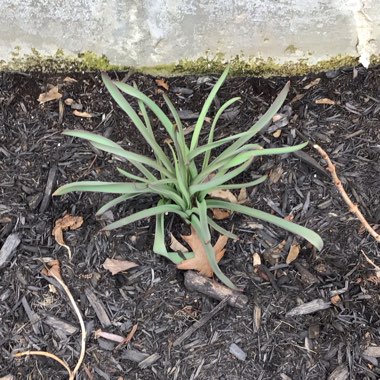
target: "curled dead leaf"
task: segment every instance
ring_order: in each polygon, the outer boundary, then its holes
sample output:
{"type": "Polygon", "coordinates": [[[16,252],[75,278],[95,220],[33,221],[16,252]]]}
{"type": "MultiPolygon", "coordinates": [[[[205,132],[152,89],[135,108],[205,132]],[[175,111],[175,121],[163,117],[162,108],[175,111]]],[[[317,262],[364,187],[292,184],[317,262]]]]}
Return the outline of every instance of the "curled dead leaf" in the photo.
{"type": "Polygon", "coordinates": [[[227,190],[215,190],[207,194],[211,197],[209,198],[215,198],[225,200],[231,203],[238,203],[238,201],[236,197],[231,191],[227,190]]]}
{"type": "Polygon", "coordinates": [[[66,76],[63,80],[63,82],[70,83],[75,83],[79,82],[75,79],[67,76],[67,78],[66,76]]]}
{"type": "Polygon", "coordinates": [[[230,217],[232,213],[230,210],[228,210],[217,208],[212,208],[211,210],[213,214],[213,218],[216,220],[222,220],[226,219],[230,217]]]}
{"type": "Polygon", "coordinates": [[[121,272],[123,272],[139,265],[135,263],[130,261],[124,260],[111,259],[107,258],[103,264],[103,268],[111,272],[112,275],[115,275],[121,272]]]}
{"type": "Polygon", "coordinates": [[[333,296],[332,296],[330,300],[333,305],[337,305],[338,304],[342,302],[340,301],[342,301],[340,296],[337,294],[333,296]]]}
{"type": "Polygon", "coordinates": [[[328,98],[323,98],[315,100],[316,105],[317,104],[328,105],[335,105],[335,101],[328,98]]]}
{"type": "Polygon", "coordinates": [[[288,254],[286,260],[286,264],[289,264],[295,260],[296,260],[299,254],[300,250],[300,245],[298,244],[292,244],[292,246],[291,246],[288,254]]]}
{"type": "Polygon", "coordinates": [[[58,279],[63,282],[63,280],[61,276],[60,266],[60,262],[57,260],[51,260],[46,263],[46,265],[47,267],[42,269],[41,273],[46,276],[51,277],[58,279]]]}
{"type": "Polygon", "coordinates": [[[237,199],[237,201],[239,204],[243,204],[247,202],[248,200],[248,196],[246,188],[242,188],[239,193],[237,199]]]}
{"type": "Polygon", "coordinates": [[[256,251],[253,255],[253,266],[255,269],[256,272],[257,270],[257,268],[260,264],[261,266],[261,258],[260,256],[256,251]]]}
{"type": "Polygon", "coordinates": [[[73,216],[67,213],[64,217],[59,219],[55,221],[55,225],[53,229],[52,234],[59,245],[65,247],[68,252],[70,260],[71,258],[71,251],[69,247],[65,244],[63,237],[63,231],[65,231],[69,229],[71,230],[75,230],[79,228],[83,223],[83,218],[80,216],[73,216]]]}
{"type": "MultiPolygon", "coordinates": [[[[198,236],[196,232],[192,227],[191,231],[191,235],[185,236],[181,236],[191,248],[194,253],[194,257],[190,259],[185,260],[179,264],[177,264],[177,268],[183,270],[196,270],[203,275],[208,277],[212,277],[213,271],[210,265],[204,248],[199,236],[198,236]]],[[[225,247],[229,238],[221,234],[214,246],[215,257],[217,262],[221,260],[224,255],[225,251],[225,247]]]]}
{"type": "Polygon", "coordinates": [[[59,91],[58,86],[54,86],[49,91],[40,94],[37,100],[41,104],[51,101],[60,99],[62,96],[61,92],[60,94],[59,91]]]}
{"type": "Polygon", "coordinates": [[[165,80],[161,79],[156,79],[155,81],[158,86],[164,88],[165,90],[169,90],[169,85],[165,80]]]}
{"type": "Polygon", "coordinates": [[[315,79],[305,86],[304,85],[303,89],[307,90],[313,87],[314,87],[320,83],[321,79],[322,78],[317,78],[315,79]]]}
{"type": "Polygon", "coordinates": [[[74,110],[73,113],[75,116],[85,118],[92,118],[93,116],[93,114],[87,112],[83,112],[76,110],[74,110]]]}
{"type": "Polygon", "coordinates": [[[69,106],[70,106],[75,102],[72,98],[68,98],[66,99],[65,99],[64,103],[69,106]]]}
{"type": "Polygon", "coordinates": [[[188,252],[188,249],[177,240],[172,233],[170,234],[171,240],[170,248],[174,251],[176,252],[180,252],[184,253],[188,252]]]}

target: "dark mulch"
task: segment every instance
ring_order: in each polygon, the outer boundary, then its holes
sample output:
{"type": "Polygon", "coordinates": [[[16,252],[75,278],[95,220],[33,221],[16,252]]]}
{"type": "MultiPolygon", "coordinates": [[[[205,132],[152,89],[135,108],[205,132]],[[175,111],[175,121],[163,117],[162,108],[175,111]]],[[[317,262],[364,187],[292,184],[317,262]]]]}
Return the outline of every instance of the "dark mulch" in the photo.
{"type": "MultiPolygon", "coordinates": [[[[155,223],[146,220],[123,228],[109,235],[98,233],[104,222],[96,220],[94,213],[110,197],[97,194],[72,194],[51,199],[48,181],[55,187],[76,180],[121,180],[114,168],[121,163],[110,156],[96,151],[80,140],[61,136],[61,130],[82,128],[105,135],[137,152],[150,153],[128,119],[105,92],[98,74],[71,74],[79,82],[70,84],[63,81],[64,76],[47,76],[38,74],[2,73],[0,79],[0,247],[11,233],[19,234],[21,242],[10,262],[0,270],[0,377],[11,373],[18,379],[64,379],[68,377],[60,365],[49,359],[33,357],[16,359],[11,354],[26,350],[47,350],[64,359],[73,367],[80,350],[79,324],[64,294],[54,292],[49,279],[41,274],[42,258],[59,258],[63,276],[83,314],[88,332],[88,351],[77,379],[378,379],[380,373],[376,352],[369,356],[367,346],[380,346],[379,290],[373,268],[365,259],[362,252],[378,263],[379,247],[349,212],[329,179],[320,167],[310,164],[310,156],[323,164],[311,147],[305,148],[306,158],[290,155],[259,160],[241,179],[248,180],[256,173],[270,173],[272,179],[250,192],[251,205],[284,217],[291,215],[296,222],[318,231],[325,241],[325,248],[319,253],[302,241],[299,258],[289,265],[284,265],[288,250],[296,238],[281,230],[237,215],[225,223],[241,236],[239,242],[230,242],[221,267],[249,298],[248,306],[242,310],[226,306],[178,347],[172,345],[193,323],[212,310],[218,302],[184,289],[183,276],[171,263],[151,253],[155,223]],[[94,117],[87,119],[74,116],[68,106],[60,113],[58,100],[39,106],[36,98],[49,84],[60,84],[65,98],[72,98],[94,117]],[[54,221],[67,213],[83,216],[85,223],[79,230],[64,233],[74,258],[69,262],[66,251],[55,243],[51,233],[54,221]],[[299,304],[319,299],[327,301],[338,292],[340,299],[327,309],[303,316],[286,316],[287,312],[299,304]],[[94,331],[99,328],[125,337],[135,323],[139,326],[131,343],[116,351],[116,343],[94,337],[94,331]],[[108,256],[135,261],[140,266],[114,277],[101,266],[108,256]],[[102,303],[111,324],[99,319],[90,298],[102,303]],[[246,361],[240,361],[228,351],[233,342],[247,354],[246,361]],[[252,257],[255,252],[262,256],[262,272],[254,272],[252,257]]],[[[261,144],[276,146],[298,143],[306,139],[321,145],[329,152],[349,193],[372,224],[380,224],[380,69],[360,68],[291,79],[292,87],[283,111],[289,116],[281,125],[281,136],[273,137],[274,127],[256,138],[261,144]],[[317,105],[315,99],[330,98],[336,105],[317,105]],[[307,90],[303,88],[318,77],[320,82],[307,90]]],[[[236,78],[228,80],[220,92],[217,103],[241,95],[242,102],[221,121],[216,135],[222,136],[245,130],[264,112],[287,79],[236,78]]],[[[194,124],[193,113],[197,113],[215,81],[215,77],[169,78],[169,94],[179,109],[187,127],[194,124]]],[[[154,78],[134,74],[129,77],[119,73],[118,78],[136,82],[153,99],[162,104],[154,78]]],[[[154,205],[154,199],[144,198],[126,203],[112,211],[114,218],[154,205]]],[[[174,233],[182,231],[176,220],[168,220],[174,233]]],[[[160,141],[165,138],[162,129],[156,125],[160,141]]]]}

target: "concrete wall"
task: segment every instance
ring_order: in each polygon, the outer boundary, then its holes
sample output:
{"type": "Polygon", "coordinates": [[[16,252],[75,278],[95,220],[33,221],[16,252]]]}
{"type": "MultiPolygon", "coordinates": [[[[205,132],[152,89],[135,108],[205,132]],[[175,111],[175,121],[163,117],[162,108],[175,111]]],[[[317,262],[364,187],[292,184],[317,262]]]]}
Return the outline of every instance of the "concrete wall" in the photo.
{"type": "Polygon", "coordinates": [[[311,65],[339,56],[359,58],[361,63],[368,65],[372,56],[380,57],[380,0],[62,0],[58,1],[34,0],[0,0],[0,60],[8,64],[18,53],[18,58],[24,54],[29,54],[32,47],[44,55],[53,55],[59,48],[69,55],[87,51],[106,56],[113,64],[127,66],[154,66],[174,63],[184,59],[192,61],[207,55],[211,57],[219,53],[225,60],[238,56],[243,60],[272,59],[278,63],[283,63],[304,61],[311,65]]]}

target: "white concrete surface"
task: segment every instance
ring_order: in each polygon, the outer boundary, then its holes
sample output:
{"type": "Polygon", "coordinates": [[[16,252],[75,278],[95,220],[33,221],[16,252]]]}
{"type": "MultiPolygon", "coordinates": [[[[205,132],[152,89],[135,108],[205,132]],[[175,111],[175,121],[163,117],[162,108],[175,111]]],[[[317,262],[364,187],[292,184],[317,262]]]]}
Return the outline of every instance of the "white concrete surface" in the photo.
{"type": "Polygon", "coordinates": [[[66,54],[75,54],[85,51],[91,51],[99,55],[104,55],[114,64],[129,66],[151,66],[174,63],[184,59],[191,60],[220,53],[227,59],[238,56],[244,59],[254,58],[273,59],[279,63],[295,62],[305,60],[311,64],[339,56],[357,56],[367,66],[372,55],[380,56],[380,0],[59,0],[0,0],[0,59],[9,63],[17,46],[22,54],[29,54],[32,47],[42,54],[50,55],[62,48],[66,54]]]}

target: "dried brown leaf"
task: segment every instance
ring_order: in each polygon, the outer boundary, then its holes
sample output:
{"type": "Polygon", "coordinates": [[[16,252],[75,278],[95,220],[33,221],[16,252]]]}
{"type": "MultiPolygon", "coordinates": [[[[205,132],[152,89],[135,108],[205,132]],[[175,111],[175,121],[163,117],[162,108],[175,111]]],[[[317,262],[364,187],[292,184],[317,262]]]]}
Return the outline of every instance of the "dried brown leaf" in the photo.
{"type": "Polygon", "coordinates": [[[54,86],[49,91],[40,94],[37,100],[41,104],[51,101],[60,99],[62,96],[61,92],[60,94],[59,91],[58,86],[54,86]]]}
{"type": "Polygon", "coordinates": [[[41,272],[42,274],[50,277],[57,278],[63,282],[63,280],[61,276],[60,265],[59,261],[57,260],[52,260],[46,263],[47,268],[43,268],[43,269],[41,272]]]}
{"type": "Polygon", "coordinates": [[[174,251],[176,252],[180,252],[184,253],[188,252],[188,249],[177,240],[172,233],[170,234],[171,240],[170,248],[174,251]]]}
{"type": "Polygon", "coordinates": [[[281,129],[279,129],[275,131],[272,135],[272,136],[276,138],[280,137],[282,132],[281,129]]]}
{"type": "Polygon", "coordinates": [[[56,220],[55,225],[53,229],[52,234],[59,245],[65,247],[68,251],[70,259],[71,259],[71,251],[69,247],[65,244],[63,236],[63,231],[65,231],[69,229],[71,230],[75,230],[79,228],[83,223],[83,218],[80,216],[73,216],[69,214],[67,214],[62,218],[56,220]]]}
{"type": "Polygon", "coordinates": [[[223,220],[229,218],[232,212],[228,210],[217,208],[212,208],[211,210],[213,214],[213,218],[216,220],[223,220]]]}
{"type": "Polygon", "coordinates": [[[227,190],[215,190],[207,194],[211,197],[209,198],[215,198],[225,200],[231,203],[238,203],[238,201],[236,197],[231,191],[227,190]]]}
{"type": "Polygon", "coordinates": [[[307,94],[298,94],[289,102],[292,103],[293,103],[303,99],[303,97],[307,94]]]}
{"type": "Polygon", "coordinates": [[[303,89],[307,90],[313,87],[314,87],[320,83],[321,79],[322,78],[316,78],[316,79],[310,82],[310,83],[303,87],[303,89]]]}
{"type": "Polygon", "coordinates": [[[261,258],[260,256],[256,251],[253,255],[253,267],[257,267],[257,266],[261,265],[261,258]]]}
{"type": "Polygon", "coordinates": [[[282,175],[284,172],[281,165],[279,166],[278,166],[272,170],[271,171],[269,175],[269,179],[271,184],[275,184],[276,183],[281,179],[282,175]]]}
{"type": "Polygon", "coordinates": [[[79,82],[75,79],[67,76],[67,78],[66,76],[63,80],[63,82],[70,83],[75,83],[79,82]]]}
{"type": "Polygon", "coordinates": [[[237,196],[237,201],[239,204],[243,204],[247,202],[248,200],[248,196],[246,188],[242,188],[239,193],[238,198],[237,196]]]}
{"type": "Polygon", "coordinates": [[[69,106],[70,106],[75,102],[72,98],[68,98],[66,99],[65,99],[64,103],[69,106]]]}
{"type": "Polygon", "coordinates": [[[91,113],[78,111],[79,110],[74,110],[73,113],[75,116],[85,118],[91,118],[94,116],[91,113]]]}
{"type": "Polygon", "coordinates": [[[300,250],[300,245],[298,244],[292,244],[290,248],[289,252],[286,259],[286,264],[289,264],[295,260],[296,260],[299,254],[300,250]]]}
{"type": "Polygon", "coordinates": [[[103,268],[111,272],[112,275],[115,275],[121,272],[123,272],[139,265],[135,263],[130,261],[124,260],[111,259],[107,258],[103,264],[103,268]]]}
{"type": "Polygon", "coordinates": [[[330,299],[330,300],[333,305],[337,305],[338,304],[342,302],[340,301],[342,301],[340,296],[337,294],[333,296],[330,299]]]}
{"type": "Polygon", "coordinates": [[[164,88],[165,90],[169,90],[169,85],[166,80],[160,79],[156,79],[155,81],[158,86],[164,88]]]}
{"type": "MultiPolygon", "coordinates": [[[[192,227],[191,231],[191,235],[185,236],[181,236],[191,248],[195,255],[193,258],[185,260],[179,264],[177,264],[177,269],[188,270],[197,270],[203,275],[208,277],[212,277],[213,271],[210,265],[205,251],[199,236],[198,236],[196,232],[192,227]]],[[[228,237],[221,235],[218,239],[214,247],[215,256],[217,263],[221,260],[224,255],[225,251],[225,247],[228,241],[228,237]]]]}
{"type": "Polygon", "coordinates": [[[335,105],[335,101],[328,98],[323,98],[315,100],[316,105],[317,104],[330,105],[335,105]]]}

